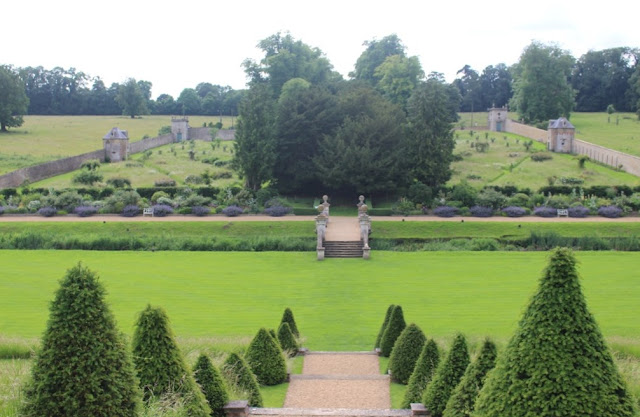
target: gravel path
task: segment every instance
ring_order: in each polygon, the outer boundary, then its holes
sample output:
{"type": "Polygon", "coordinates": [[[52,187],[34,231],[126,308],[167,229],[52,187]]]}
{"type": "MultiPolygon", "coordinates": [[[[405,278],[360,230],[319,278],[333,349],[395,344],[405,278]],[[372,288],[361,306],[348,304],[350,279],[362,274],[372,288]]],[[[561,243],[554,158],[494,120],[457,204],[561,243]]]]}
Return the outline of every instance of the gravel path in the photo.
{"type": "Polygon", "coordinates": [[[329,223],[326,230],[325,241],[360,241],[360,229],[359,222],[357,217],[339,217],[330,217],[329,223]]]}
{"type": "Polygon", "coordinates": [[[292,375],[285,402],[284,407],[289,408],[336,408],[359,409],[390,409],[389,377],[385,375],[380,375],[378,358],[375,354],[367,353],[311,353],[304,357],[303,375],[292,375]]]}

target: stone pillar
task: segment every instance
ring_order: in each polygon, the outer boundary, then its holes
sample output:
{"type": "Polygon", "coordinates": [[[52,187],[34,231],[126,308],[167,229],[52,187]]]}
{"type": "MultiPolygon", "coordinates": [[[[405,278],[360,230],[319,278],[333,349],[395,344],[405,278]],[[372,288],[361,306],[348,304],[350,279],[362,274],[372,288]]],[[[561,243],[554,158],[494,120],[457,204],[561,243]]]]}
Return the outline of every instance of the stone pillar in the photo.
{"type": "Polygon", "coordinates": [[[317,260],[323,260],[325,251],[324,246],[324,241],[326,233],[326,229],[328,220],[327,216],[324,215],[324,213],[322,213],[316,217],[316,223],[317,245],[317,260]]]}
{"type": "Polygon", "coordinates": [[[430,413],[422,403],[411,403],[410,405],[411,411],[411,415],[414,416],[426,416],[428,417],[432,415],[430,413]]]}
{"type": "Polygon", "coordinates": [[[184,141],[189,140],[189,121],[187,116],[183,116],[181,117],[172,117],[171,124],[171,134],[172,132],[174,142],[180,142],[184,141]]]}
{"type": "Polygon", "coordinates": [[[250,410],[248,406],[248,400],[237,400],[235,401],[231,401],[224,406],[224,410],[227,417],[246,417],[250,414],[250,410]]]}

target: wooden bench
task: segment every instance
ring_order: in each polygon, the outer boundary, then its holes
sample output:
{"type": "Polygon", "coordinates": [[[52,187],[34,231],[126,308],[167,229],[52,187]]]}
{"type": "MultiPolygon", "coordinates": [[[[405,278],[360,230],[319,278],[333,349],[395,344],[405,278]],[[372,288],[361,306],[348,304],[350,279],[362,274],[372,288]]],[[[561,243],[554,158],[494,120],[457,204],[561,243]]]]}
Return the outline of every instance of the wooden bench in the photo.
{"type": "Polygon", "coordinates": [[[568,217],[568,209],[558,209],[557,212],[557,217],[559,217],[563,216],[568,217]]]}
{"type": "Polygon", "coordinates": [[[153,217],[154,216],[153,209],[154,208],[144,208],[143,211],[143,217],[149,215],[153,217]]]}

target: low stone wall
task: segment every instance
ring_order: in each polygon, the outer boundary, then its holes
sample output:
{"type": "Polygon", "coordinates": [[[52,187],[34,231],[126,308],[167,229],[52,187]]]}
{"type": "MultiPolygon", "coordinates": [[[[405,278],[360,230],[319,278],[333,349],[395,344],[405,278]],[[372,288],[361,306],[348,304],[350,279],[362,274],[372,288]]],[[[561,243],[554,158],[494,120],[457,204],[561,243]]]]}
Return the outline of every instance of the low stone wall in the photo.
{"type": "Polygon", "coordinates": [[[205,127],[200,127],[196,128],[192,127],[190,128],[189,129],[189,136],[188,136],[190,140],[195,140],[212,141],[211,135],[210,132],[211,128],[205,127]]]}
{"type": "Polygon", "coordinates": [[[136,142],[130,144],[129,153],[131,154],[143,152],[150,149],[169,144],[174,142],[173,135],[171,134],[167,134],[157,137],[144,139],[140,141],[136,142]]]}
{"type": "Polygon", "coordinates": [[[105,153],[104,149],[100,149],[92,152],[52,161],[20,169],[4,175],[0,176],[0,188],[13,188],[21,186],[25,181],[34,182],[79,169],[83,162],[94,159],[104,161],[105,153]]]}
{"type": "Polygon", "coordinates": [[[633,175],[640,176],[640,158],[621,152],[604,147],[577,139],[574,139],[574,145],[573,152],[577,154],[586,155],[591,159],[612,167],[621,169],[633,175]]]}
{"type": "Polygon", "coordinates": [[[511,119],[507,119],[505,126],[505,131],[509,133],[517,134],[521,136],[527,137],[542,143],[547,143],[548,135],[547,131],[523,124],[515,121],[511,119]]]}

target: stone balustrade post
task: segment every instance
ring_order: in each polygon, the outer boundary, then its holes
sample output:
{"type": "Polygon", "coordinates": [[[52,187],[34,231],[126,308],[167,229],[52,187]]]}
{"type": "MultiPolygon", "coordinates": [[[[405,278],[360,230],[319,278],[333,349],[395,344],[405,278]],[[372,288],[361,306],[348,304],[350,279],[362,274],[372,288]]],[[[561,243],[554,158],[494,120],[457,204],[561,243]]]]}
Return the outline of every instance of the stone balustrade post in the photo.
{"type": "Polygon", "coordinates": [[[226,415],[226,417],[249,417],[250,411],[247,400],[237,400],[235,401],[231,401],[223,407],[226,415]]]}
{"type": "Polygon", "coordinates": [[[326,234],[326,230],[328,218],[322,213],[316,217],[316,223],[317,245],[317,260],[324,260],[324,242],[326,234]]]}

